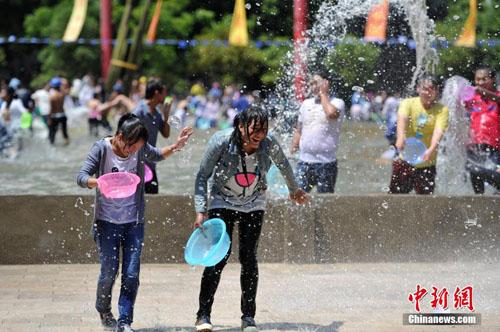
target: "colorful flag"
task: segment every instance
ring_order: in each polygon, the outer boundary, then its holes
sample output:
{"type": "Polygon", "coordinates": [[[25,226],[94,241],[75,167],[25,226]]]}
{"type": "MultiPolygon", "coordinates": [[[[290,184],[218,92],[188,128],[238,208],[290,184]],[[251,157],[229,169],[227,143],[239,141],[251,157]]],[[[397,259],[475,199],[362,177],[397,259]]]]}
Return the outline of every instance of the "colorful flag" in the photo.
{"type": "Polygon", "coordinates": [[[78,38],[80,34],[83,27],[85,21],[88,4],[88,0],[75,0],[71,16],[65,31],[63,38],[63,42],[75,42],[78,38]]]}
{"type": "Polygon", "coordinates": [[[456,46],[469,47],[475,47],[476,43],[476,34],[477,12],[477,0],[470,0],[469,4],[470,10],[469,15],[462,30],[461,34],[455,43],[456,46]]]}
{"type": "Polygon", "coordinates": [[[384,0],[378,4],[373,6],[369,12],[367,22],[365,28],[365,34],[364,38],[366,41],[370,41],[385,42],[386,38],[387,21],[389,9],[389,0],[384,0]]]}
{"type": "Polygon", "coordinates": [[[240,46],[245,47],[249,45],[248,36],[247,23],[246,16],[244,0],[236,0],[229,35],[229,44],[235,46],[240,46]]]}
{"type": "Polygon", "coordinates": [[[153,43],[156,39],[156,34],[159,21],[161,12],[162,0],[157,0],[154,13],[148,30],[147,37],[147,42],[153,43]]]}

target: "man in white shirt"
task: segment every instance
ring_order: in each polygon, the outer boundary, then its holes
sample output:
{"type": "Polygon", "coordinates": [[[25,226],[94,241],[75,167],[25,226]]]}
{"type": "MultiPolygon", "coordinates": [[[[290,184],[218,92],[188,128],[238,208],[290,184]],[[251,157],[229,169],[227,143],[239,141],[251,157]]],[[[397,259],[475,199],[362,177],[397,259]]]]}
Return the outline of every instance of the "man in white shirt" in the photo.
{"type": "Polygon", "coordinates": [[[299,111],[299,115],[292,143],[291,153],[299,152],[299,160],[296,171],[297,182],[302,189],[309,193],[316,185],[318,193],[333,193],[337,175],[337,163],[336,152],[339,145],[340,131],[345,109],[345,103],[340,99],[331,97],[329,93],[329,81],[320,74],[314,74],[310,82],[312,97],[303,101],[299,111]]]}

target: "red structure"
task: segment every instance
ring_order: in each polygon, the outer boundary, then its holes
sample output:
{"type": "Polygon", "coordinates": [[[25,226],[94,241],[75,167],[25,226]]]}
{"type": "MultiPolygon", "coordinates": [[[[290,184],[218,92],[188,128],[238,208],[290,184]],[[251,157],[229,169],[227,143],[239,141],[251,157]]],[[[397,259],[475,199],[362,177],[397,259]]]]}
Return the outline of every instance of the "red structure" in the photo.
{"type": "Polygon", "coordinates": [[[300,48],[304,41],[305,37],[305,32],[307,28],[307,21],[308,7],[307,0],[294,0],[294,42],[295,52],[294,61],[296,73],[295,74],[295,90],[297,99],[301,101],[304,99],[305,88],[306,66],[303,60],[300,52],[300,48]]]}
{"type": "Polygon", "coordinates": [[[108,73],[111,58],[112,48],[111,18],[111,0],[100,0],[100,27],[101,49],[101,63],[102,77],[106,80],[108,73]]]}

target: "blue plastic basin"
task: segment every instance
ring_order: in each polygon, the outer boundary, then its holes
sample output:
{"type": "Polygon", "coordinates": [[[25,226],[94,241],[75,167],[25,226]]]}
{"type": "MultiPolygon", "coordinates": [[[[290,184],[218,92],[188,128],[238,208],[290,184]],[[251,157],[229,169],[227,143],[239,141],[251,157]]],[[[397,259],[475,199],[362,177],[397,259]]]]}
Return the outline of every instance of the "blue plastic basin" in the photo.
{"type": "Polygon", "coordinates": [[[417,165],[423,162],[423,156],[427,148],[424,143],[420,140],[414,137],[411,137],[407,139],[406,138],[404,150],[402,152],[402,159],[412,165],[417,165]]]}
{"type": "Polygon", "coordinates": [[[220,262],[228,252],[231,242],[227,233],[225,222],[219,218],[215,218],[207,220],[203,224],[203,230],[197,228],[191,235],[187,243],[185,250],[185,261],[190,265],[213,266],[220,262]]]}

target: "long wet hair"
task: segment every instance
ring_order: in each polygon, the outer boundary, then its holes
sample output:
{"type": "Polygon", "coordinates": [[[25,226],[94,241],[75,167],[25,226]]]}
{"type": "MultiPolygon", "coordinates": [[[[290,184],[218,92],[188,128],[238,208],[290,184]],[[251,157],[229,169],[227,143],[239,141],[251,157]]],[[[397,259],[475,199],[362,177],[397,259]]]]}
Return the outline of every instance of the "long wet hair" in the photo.
{"type": "Polygon", "coordinates": [[[128,146],[132,145],[136,143],[140,140],[142,140],[146,143],[148,140],[148,132],[146,127],[139,117],[133,114],[129,114],[122,115],[119,120],[117,130],[115,135],[122,134],[123,139],[128,146]]]}
{"type": "Polygon", "coordinates": [[[246,135],[249,136],[249,127],[253,122],[253,126],[264,127],[268,125],[268,114],[265,110],[260,107],[256,106],[250,106],[250,107],[236,115],[233,122],[233,127],[234,129],[231,138],[231,142],[237,146],[240,153],[243,153],[243,139],[241,133],[239,129],[239,124],[243,125],[246,135]]]}

